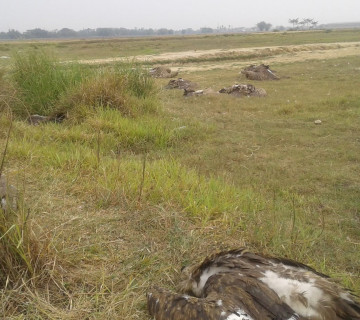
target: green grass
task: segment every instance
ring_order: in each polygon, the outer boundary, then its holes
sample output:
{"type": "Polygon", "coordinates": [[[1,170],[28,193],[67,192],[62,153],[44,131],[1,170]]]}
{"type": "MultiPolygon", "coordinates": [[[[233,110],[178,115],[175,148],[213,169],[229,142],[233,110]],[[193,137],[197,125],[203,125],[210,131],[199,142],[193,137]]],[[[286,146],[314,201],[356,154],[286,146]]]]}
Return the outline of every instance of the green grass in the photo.
{"type": "Polygon", "coordinates": [[[130,64],[117,64],[110,68],[104,68],[97,71],[77,64],[60,64],[57,58],[42,50],[32,50],[30,51],[15,55],[11,76],[8,82],[17,90],[18,99],[10,106],[15,116],[24,118],[34,114],[53,117],[65,115],[75,121],[79,121],[98,107],[106,107],[116,109],[124,116],[133,116],[149,112],[157,112],[157,88],[152,78],[140,67],[130,64]]]}
{"type": "Polygon", "coordinates": [[[13,58],[12,79],[15,85],[18,90],[19,100],[17,104],[13,104],[12,108],[15,114],[25,117],[33,114],[50,115],[56,103],[65,91],[79,82],[81,78],[87,76],[76,65],[72,65],[70,69],[60,65],[55,57],[44,51],[32,50],[28,52],[17,53],[13,58]]]}
{"type": "MultiPolygon", "coordinates": [[[[131,57],[141,54],[157,54],[167,52],[174,52],[190,50],[203,50],[223,48],[224,49],[290,45],[317,43],[348,42],[359,41],[359,30],[356,29],[352,30],[335,30],[331,32],[320,31],[298,32],[271,33],[257,34],[252,33],[240,34],[230,34],[163,37],[133,38],[105,39],[73,40],[57,41],[33,41],[3,42],[0,48],[0,55],[12,56],[14,52],[31,48],[40,50],[43,49],[50,50],[60,57],[65,60],[102,58],[115,57],[131,57]]],[[[12,59],[4,59],[1,63],[5,65],[12,59]]]]}
{"type": "MultiPolygon", "coordinates": [[[[215,250],[245,246],[258,251],[299,260],[333,277],[359,294],[360,290],[359,218],[360,194],[358,139],[359,133],[360,100],[358,95],[360,58],[353,57],[272,65],[279,75],[290,77],[272,82],[251,82],[257,87],[264,87],[269,95],[264,98],[238,98],[216,94],[205,96],[184,98],[180,90],[158,90],[169,80],[144,78],[142,72],[122,67],[92,68],[92,76],[63,93],[58,105],[67,101],[69,117],[61,124],[50,123],[32,127],[20,119],[14,120],[4,171],[21,191],[24,209],[13,217],[24,227],[23,212],[29,212],[27,247],[14,241],[19,248],[44,248],[40,250],[31,249],[27,261],[39,261],[40,271],[24,275],[29,267],[20,264],[18,276],[26,285],[13,282],[0,290],[0,310],[8,319],[148,319],[144,295],[149,285],[158,284],[174,289],[182,265],[196,261],[215,250]],[[130,99],[129,110],[141,110],[130,116],[114,106],[117,94],[130,99]],[[113,79],[114,74],[119,75],[123,85],[117,92],[113,79]],[[106,96],[110,97],[107,103],[97,103],[106,96]],[[322,125],[313,124],[316,119],[322,119],[322,125]],[[106,95],[105,87],[110,90],[111,95],[106,95]]],[[[200,88],[211,87],[215,90],[245,81],[236,70],[219,69],[180,75],[199,84],[200,88]]],[[[3,111],[0,117],[0,147],[4,146],[9,125],[9,114],[3,111]]],[[[2,234],[14,224],[14,220],[5,220],[2,234]]],[[[302,41],[313,41],[312,37],[321,33],[305,33],[311,38],[302,41]]],[[[161,40],[168,46],[176,39],[161,40]]],[[[13,105],[10,98],[4,108],[13,105]]],[[[7,73],[3,78],[10,85],[7,73]]]]}
{"type": "MultiPolygon", "coordinates": [[[[177,104],[172,101],[174,114],[185,114],[190,118],[196,118],[210,126],[217,128],[210,138],[181,155],[182,161],[188,166],[197,168],[201,174],[210,175],[215,172],[220,176],[230,177],[236,186],[242,188],[252,188],[265,198],[264,209],[252,216],[250,226],[253,231],[248,233],[252,242],[262,248],[270,246],[273,251],[303,259],[302,252],[308,254],[314,250],[313,257],[305,257],[306,261],[315,259],[317,249],[323,253],[329,269],[329,257],[334,258],[334,252],[340,251],[332,268],[339,263],[350,272],[358,268],[357,247],[351,243],[358,243],[359,235],[357,222],[359,203],[358,155],[355,148],[358,131],[359,108],[360,102],[357,90],[359,83],[357,69],[360,63],[357,57],[332,60],[307,62],[272,66],[280,74],[292,77],[278,82],[251,82],[256,86],[266,88],[269,97],[262,99],[236,99],[232,97],[210,96],[188,100],[186,108],[180,97],[170,92],[174,99],[179,99],[177,104]],[[319,127],[313,123],[318,118],[324,122],[319,127]],[[295,229],[291,227],[295,211],[295,229]],[[293,248],[294,238],[298,244],[293,248]],[[321,237],[316,239],[319,232],[321,237]],[[323,231],[323,218],[325,227],[323,231]]],[[[192,74],[193,81],[209,86],[208,79],[224,79],[223,86],[240,81],[233,71],[214,71],[192,74]]]]}
{"type": "Polygon", "coordinates": [[[116,109],[123,117],[134,117],[148,113],[155,113],[159,110],[158,105],[158,90],[150,76],[145,74],[140,70],[136,71],[129,69],[128,72],[120,72],[109,70],[102,70],[86,79],[78,85],[72,88],[57,101],[55,106],[52,111],[52,114],[66,114],[69,119],[75,122],[81,122],[87,115],[96,113],[96,109],[103,108],[116,109]]]}

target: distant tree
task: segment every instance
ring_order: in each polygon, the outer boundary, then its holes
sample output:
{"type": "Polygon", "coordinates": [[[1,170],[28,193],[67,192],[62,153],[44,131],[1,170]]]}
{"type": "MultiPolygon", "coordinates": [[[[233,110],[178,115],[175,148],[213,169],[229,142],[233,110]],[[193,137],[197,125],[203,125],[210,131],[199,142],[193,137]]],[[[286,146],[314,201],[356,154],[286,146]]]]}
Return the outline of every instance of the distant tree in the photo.
{"type": "Polygon", "coordinates": [[[290,22],[293,26],[293,29],[295,29],[295,25],[297,27],[299,22],[299,18],[294,18],[296,19],[289,19],[289,24],[290,22]]]}
{"type": "Polygon", "coordinates": [[[97,28],[96,31],[96,35],[102,37],[109,37],[113,36],[113,32],[112,28],[97,28]]]}
{"type": "Polygon", "coordinates": [[[173,34],[174,32],[173,30],[164,28],[160,28],[162,29],[158,29],[157,32],[158,35],[166,35],[173,34]]]}
{"type": "Polygon", "coordinates": [[[22,35],[19,31],[12,29],[10,29],[6,34],[6,39],[19,39],[23,36],[22,35]]]}
{"type": "Polygon", "coordinates": [[[297,17],[296,19],[289,19],[289,24],[290,22],[293,26],[293,28],[294,30],[296,25],[296,30],[299,26],[302,29],[307,29],[314,28],[316,27],[318,22],[313,19],[309,18],[304,18],[300,21],[297,17]]]}
{"type": "Polygon", "coordinates": [[[283,31],[287,29],[283,26],[276,26],[273,31],[283,31]]]}
{"type": "Polygon", "coordinates": [[[39,28],[35,28],[35,29],[28,30],[25,32],[24,33],[24,37],[28,39],[41,38],[47,38],[51,37],[50,32],[39,28]]]}
{"type": "Polygon", "coordinates": [[[270,30],[270,29],[272,25],[269,23],[264,22],[266,21],[262,21],[258,23],[257,22],[256,26],[258,29],[258,30],[262,31],[266,31],[270,30]]]}
{"type": "Polygon", "coordinates": [[[305,28],[306,21],[304,20],[306,19],[304,19],[300,21],[299,24],[300,28],[303,29],[305,28]]]}
{"type": "Polygon", "coordinates": [[[186,28],[188,29],[183,29],[181,30],[181,34],[185,35],[186,34],[193,34],[194,32],[195,31],[191,28],[186,28]]]}
{"type": "Polygon", "coordinates": [[[227,31],[228,30],[229,30],[226,26],[222,25],[221,25],[217,27],[216,32],[219,33],[223,33],[227,31]]]}
{"type": "Polygon", "coordinates": [[[119,28],[118,30],[118,34],[121,36],[126,36],[130,35],[132,30],[125,28],[119,28]]]}
{"type": "Polygon", "coordinates": [[[213,33],[214,30],[212,28],[206,27],[202,27],[200,30],[200,32],[205,34],[208,33],[213,33]]]}
{"type": "Polygon", "coordinates": [[[64,28],[62,29],[57,32],[57,36],[63,38],[72,38],[77,36],[77,32],[71,29],[68,28],[64,28]]]}
{"type": "Polygon", "coordinates": [[[155,31],[151,28],[149,29],[145,29],[144,31],[144,35],[150,36],[155,34],[155,31]]]}
{"type": "Polygon", "coordinates": [[[304,24],[308,30],[310,27],[308,26],[312,23],[313,19],[309,18],[304,18],[303,20],[304,24]]]}
{"type": "Polygon", "coordinates": [[[314,21],[314,19],[311,23],[312,27],[311,25],[311,28],[315,29],[318,24],[318,21],[314,21]]]}
{"type": "Polygon", "coordinates": [[[77,36],[81,37],[85,37],[85,38],[94,36],[95,34],[95,29],[86,28],[88,29],[84,29],[77,32],[77,36]]]}

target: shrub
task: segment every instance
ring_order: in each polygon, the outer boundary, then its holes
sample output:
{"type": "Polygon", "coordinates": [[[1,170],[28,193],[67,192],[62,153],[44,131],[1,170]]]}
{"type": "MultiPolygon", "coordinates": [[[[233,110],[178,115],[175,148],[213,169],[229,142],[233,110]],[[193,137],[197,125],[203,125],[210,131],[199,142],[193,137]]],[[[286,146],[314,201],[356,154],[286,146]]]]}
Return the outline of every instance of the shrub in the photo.
{"type": "Polygon", "coordinates": [[[134,64],[122,64],[124,63],[115,65],[114,69],[116,73],[124,77],[127,86],[127,90],[132,94],[139,98],[149,98],[156,94],[157,90],[154,79],[150,76],[148,72],[144,72],[142,68],[138,67],[134,64]]]}
{"type": "Polygon", "coordinates": [[[95,109],[104,107],[118,110],[124,117],[135,117],[142,114],[155,112],[158,108],[157,91],[154,80],[139,69],[121,66],[123,67],[116,66],[115,68],[107,69],[103,69],[95,75],[86,79],[78,85],[67,92],[58,103],[55,114],[67,114],[70,119],[76,122],[82,121],[87,114],[93,114],[95,109]]]}
{"type": "Polygon", "coordinates": [[[26,117],[32,114],[55,116],[67,114],[77,120],[81,119],[88,113],[98,107],[109,107],[120,111],[123,116],[135,116],[145,113],[157,111],[157,88],[154,81],[149,74],[133,64],[127,63],[116,64],[115,66],[101,68],[97,74],[88,67],[73,63],[69,64],[62,64],[52,55],[47,52],[38,49],[14,55],[13,72],[12,76],[17,92],[18,98],[16,103],[10,103],[15,114],[21,117],[26,117]]]}
{"type": "Polygon", "coordinates": [[[60,64],[56,58],[47,52],[39,50],[32,50],[32,51],[14,54],[13,73],[12,77],[19,92],[19,96],[21,103],[14,104],[12,107],[15,114],[22,116],[27,116],[31,114],[49,115],[52,111],[57,101],[63,93],[81,79],[82,75],[82,69],[77,65],[73,64],[68,66],[60,64]]]}

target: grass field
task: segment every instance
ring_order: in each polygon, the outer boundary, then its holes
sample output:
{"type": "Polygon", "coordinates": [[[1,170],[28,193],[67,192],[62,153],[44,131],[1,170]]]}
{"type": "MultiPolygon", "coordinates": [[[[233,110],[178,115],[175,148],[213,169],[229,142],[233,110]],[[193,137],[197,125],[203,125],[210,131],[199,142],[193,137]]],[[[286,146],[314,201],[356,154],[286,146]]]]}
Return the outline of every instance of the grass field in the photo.
{"type": "Polygon", "coordinates": [[[127,57],[131,58],[138,55],[154,55],[166,52],[175,52],[191,50],[199,50],[245,48],[269,46],[296,45],[319,43],[326,43],[359,41],[360,37],[360,30],[353,30],[320,30],[322,31],[302,32],[287,32],[256,34],[234,34],[204,35],[173,37],[162,37],[106,39],[95,39],[52,41],[14,41],[10,42],[4,41],[0,42],[0,56],[11,56],[14,51],[26,50],[30,48],[45,49],[52,51],[63,60],[107,58],[112,57],[127,57]]]}
{"type": "MultiPolygon", "coordinates": [[[[255,251],[297,259],[333,277],[360,295],[360,94],[360,58],[357,54],[334,58],[325,55],[323,59],[289,62],[278,59],[270,66],[283,79],[271,82],[248,81],[241,76],[234,60],[232,67],[222,68],[220,59],[215,69],[185,68],[179,76],[195,82],[202,88],[211,88],[215,91],[236,83],[251,83],[266,90],[269,96],[263,98],[240,98],[219,94],[185,98],[181,90],[166,90],[167,79],[133,79],[121,65],[109,73],[110,66],[84,66],[87,81],[60,68],[62,93],[53,92],[51,103],[43,106],[69,110],[69,119],[60,124],[52,123],[32,127],[24,121],[24,114],[15,112],[21,107],[20,88],[11,82],[13,69],[7,64],[1,73],[0,90],[0,151],[5,148],[11,120],[10,108],[14,113],[3,171],[20,192],[20,208],[0,221],[0,247],[5,254],[0,255],[0,272],[13,271],[0,275],[0,312],[8,319],[148,319],[144,293],[153,283],[174,289],[182,266],[200,259],[215,250],[246,246],[255,251]],[[117,71],[126,76],[121,84],[129,86],[142,82],[141,92],[133,88],[123,92],[114,75],[117,71]],[[99,92],[103,99],[100,103],[82,92],[99,92]],[[113,101],[130,108],[125,113],[113,101]],[[323,120],[321,125],[314,125],[317,119],[323,120]]],[[[0,55],[33,46],[54,48],[60,60],[80,58],[100,58],[205,49],[359,41],[359,31],[301,32],[300,33],[189,37],[183,38],[100,40],[0,44],[0,55]]],[[[205,61],[188,61],[191,67],[202,66],[205,61]]],[[[262,57],[252,57],[252,62],[264,62],[262,57]]],[[[48,75],[47,84],[57,83],[48,75]]]]}

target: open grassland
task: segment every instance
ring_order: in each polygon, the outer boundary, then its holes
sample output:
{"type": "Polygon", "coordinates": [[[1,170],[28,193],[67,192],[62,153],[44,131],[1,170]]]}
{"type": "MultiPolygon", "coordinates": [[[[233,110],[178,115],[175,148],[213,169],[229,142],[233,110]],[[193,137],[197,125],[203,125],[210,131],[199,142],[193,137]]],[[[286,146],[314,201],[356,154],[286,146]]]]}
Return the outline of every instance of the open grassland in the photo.
{"type": "Polygon", "coordinates": [[[105,39],[63,40],[44,41],[40,40],[36,41],[4,41],[0,42],[0,56],[12,56],[13,53],[22,50],[27,50],[31,48],[51,50],[63,60],[86,59],[96,59],[114,57],[126,57],[130,58],[140,55],[155,55],[167,52],[177,52],[191,50],[227,49],[271,46],[296,45],[302,45],[318,43],[353,42],[360,40],[360,30],[320,30],[322,31],[302,32],[287,32],[256,34],[229,34],[164,37],[105,39]]]}
{"type": "MultiPolygon", "coordinates": [[[[271,82],[250,82],[239,74],[240,66],[222,68],[206,69],[186,68],[179,76],[197,83],[200,88],[211,88],[215,91],[236,83],[250,83],[267,90],[266,98],[240,98],[217,94],[184,98],[181,90],[164,90],[168,80],[143,78],[140,73],[130,73],[128,67],[121,65],[98,67],[63,66],[45,79],[61,91],[45,90],[53,94],[35,102],[26,83],[9,81],[15,77],[9,70],[3,71],[0,86],[0,151],[5,148],[11,122],[10,107],[14,112],[3,172],[22,194],[19,209],[0,218],[0,259],[1,273],[12,267],[12,272],[0,274],[0,312],[8,319],[149,319],[145,305],[145,292],[152,283],[174,288],[182,265],[195,261],[214,250],[246,246],[254,250],[300,260],[329,275],[360,294],[360,93],[360,56],[288,62],[275,61],[271,66],[282,79],[271,82]],[[35,126],[25,123],[21,107],[41,104],[45,113],[66,111],[69,118],[61,124],[51,123],[35,126]],[[322,125],[313,124],[316,119],[322,119],[322,125]]],[[[280,34],[216,36],[184,39],[166,38],[159,40],[161,52],[193,49],[196,40],[206,49],[223,47],[219,39],[249,37],[246,46],[281,45],[300,43],[358,41],[358,32],[346,32],[280,34]]],[[[77,46],[88,45],[88,41],[64,42],[68,49],[59,59],[83,57],[77,46]],[[69,54],[72,44],[75,52],[69,54]]],[[[108,49],[97,47],[88,57],[110,57],[108,49]]],[[[118,40],[133,48],[129,55],[142,52],[134,47],[143,40],[118,40]]]]}

